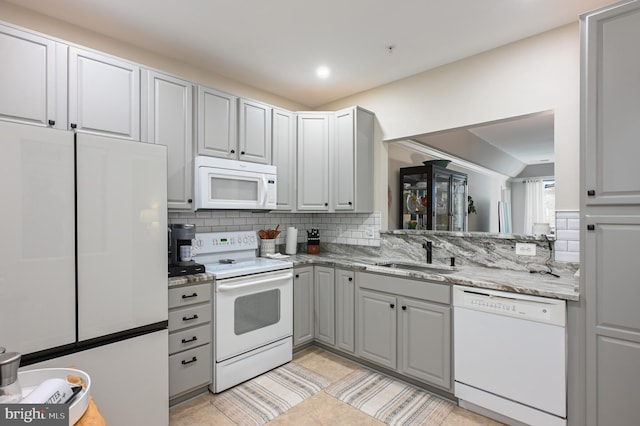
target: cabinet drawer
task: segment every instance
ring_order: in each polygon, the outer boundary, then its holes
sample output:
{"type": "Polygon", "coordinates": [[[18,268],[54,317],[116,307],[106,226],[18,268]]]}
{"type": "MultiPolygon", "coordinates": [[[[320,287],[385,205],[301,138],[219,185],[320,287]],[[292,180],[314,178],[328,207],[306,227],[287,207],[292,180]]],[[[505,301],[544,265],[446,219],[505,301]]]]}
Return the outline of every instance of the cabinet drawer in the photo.
{"type": "Polygon", "coordinates": [[[169,393],[171,397],[199,386],[205,385],[211,382],[211,345],[207,345],[169,356],[169,393]]]}
{"type": "Polygon", "coordinates": [[[203,284],[193,285],[169,289],[168,303],[169,309],[174,308],[209,301],[211,297],[211,284],[209,283],[203,284]]]}
{"type": "Polygon", "coordinates": [[[211,321],[212,311],[211,304],[204,304],[202,305],[194,306],[169,312],[169,331],[172,332],[186,327],[190,327],[206,323],[211,321]]]}
{"type": "Polygon", "coordinates": [[[181,351],[202,345],[211,342],[211,324],[207,324],[202,326],[191,328],[173,333],[169,335],[169,355],[181,351]]]}

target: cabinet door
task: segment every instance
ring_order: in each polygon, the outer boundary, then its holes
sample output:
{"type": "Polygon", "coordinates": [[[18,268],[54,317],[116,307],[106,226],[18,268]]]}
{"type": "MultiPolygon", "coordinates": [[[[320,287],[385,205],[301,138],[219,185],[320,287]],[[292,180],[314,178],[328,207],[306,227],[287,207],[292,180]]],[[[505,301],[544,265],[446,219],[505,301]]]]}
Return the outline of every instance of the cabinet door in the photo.
{"type": "Polygon", "coordinates": [[[358,290],[358,342],[357,355],[392,369],[396,369],[396,341],[397,335],[396,326],[397,322],[396,313],[396,297],[364,290],[358,290]]]}
{"type": "Polygon", "coordinates": [[[331,164],[333,169],[330,173],[332,180],[332,197],[333,209],[337,211],[353,211],[355,207],[355,172],[356,168],[355,159],[354,108],[335,112],[335,124],[334,135],[332,143],[333,147],[333,160],[331,164]]]}
{"type": "Polygon", "coordinates": [[[298,211],[329,211],[329,178],[328,174],[329,168],[329,137],[330,125],[329,114],[317,114],[306,113],[298,115],[298,184],[297,193],[298,211]]]}
{"type": "Polygon", "coordinates": [[[409,298],[403,298],[398,301],[401,307],[400,316],[400,364],[399,369],[401,373],[446,389],[451,390],[451,344],[450,339],[451,327],[450,323],[451,308],[409,298]]]}
{"type": "Polygon", "coordinates": [[[341,270],[335,270],[335,287],[336,321],[335,327],[336,329],[336,346],[341,349],[353,353],[355,350],[355,274],[353,271],[341,270]]]}
{"type": "Polygon", "coordinates": [[[193,174],[192,170],[193,146],[193,85],[189,82],[156,72],[147,70],[145,76],[146,107],[143,119],[146,134],[143,140],[153,143],[167,146],[168,166],[167,200],[169,209],[191,209],[193,196],[193,174]]]}
{"type": "Polygon", "coordinates": [[[134,140],[140,140],[140,69],[136,65],[104,55],[71,47],[69,51],[69,117],[70,127],[82,132],[105,135],[134,140]]]}
{"type": "Polygon", "coordinates": [[[271,164],[271,147],[272,143],[271,134],[272,126],[271,107],[261,103],[244,99],[240,99],[239,104],[239,133],[238,137],[239,147],[239,159],[241,160],[265,164],[271,164]]]}
{"type": "Polygon", "coordinates": [[[312,266],[294,269],[294,326],[293,343],[294,347],[314,340],[314,293],[313,286],[314,272],[312,266]]]}
{"type": "Polygon", "coordinates": [[[0,69],[0,119],[34,125],[49,126],[66,129],[66,46],[49,39],[0,25],[0,52],[2,52],[2,65],[0,69]]]}
{"type": "Polygon", "coordinates": [[[585,283],[585,299],[591,302],[591,308],[587,310],[587,349],[586,353],[587,369],[587,417],[593,425],[626,424],[635,424],[640,416],[640,408],[637,397],[637,386],[640,380],[640,317],[637,304],[640,299],[640,287],[638,283],[638,242],[640,238],[640,216],[602,216],[586,215],[585,219],[588,229],[585,235],[584,271],[585,283]]]}
{"type": "Polygon", "coordinates": [[[277,210],[296,211],[295,193],[296,185],[296,155],[295,114],[288,111],[277,109],[273,109],[272,116],[272,164],[277,167],[278,188],[277,189],[277,210]]]}
{"type": "Polygon", "coordinates": [[[236,134],[237,112],[237,98],[232,95],[202,86],[199,86],[198,97],[198,154],[231,159],[237,159],[237,138],[236,134]]]}
{"type": "Polygon", "coordinates": [[[331,345],[335,345],[335,284],[334,269],[326,267],[316,266],[314,273],[315,332],[316,339],[320,341],[331,345]]]}
{"type": "Polygon", "coordinates": [[[617,7],[587,18],[586,32],[582,34],[588,46],[583,64],[586,69],[583,98],[586,99],[584,139],[584,179],[586,190],[585,205],[620,204],[640,204],[640,169],[637,165],[637,160],[640,156],[640,145],[637,140],[640,133],[640,53],[637,46],[640,35],[640,8],[637,2],[617,7]]]}

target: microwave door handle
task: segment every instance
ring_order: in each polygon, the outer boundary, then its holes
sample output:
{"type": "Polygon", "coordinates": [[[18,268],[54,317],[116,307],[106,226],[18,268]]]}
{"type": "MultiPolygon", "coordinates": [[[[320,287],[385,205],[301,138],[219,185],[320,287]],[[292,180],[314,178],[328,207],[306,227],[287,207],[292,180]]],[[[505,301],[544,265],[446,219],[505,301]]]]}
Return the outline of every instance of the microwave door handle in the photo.
{"type": "Polygon", "coordinates": [[[261,174],[262,186],[260,204],[261,206],[265,206],[266,204],[267,195],[268,191],[268,187],[267,176],[263,174],[262,176],[261,174]]]}

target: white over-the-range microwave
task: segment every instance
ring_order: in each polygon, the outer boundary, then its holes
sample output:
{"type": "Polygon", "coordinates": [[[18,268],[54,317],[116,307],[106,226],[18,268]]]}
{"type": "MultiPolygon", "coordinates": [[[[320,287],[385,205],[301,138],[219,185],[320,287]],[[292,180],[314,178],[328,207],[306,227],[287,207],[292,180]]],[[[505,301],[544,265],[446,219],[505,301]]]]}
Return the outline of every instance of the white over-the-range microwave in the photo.
{"type": "Polygon", "coordinates": [[[202,156],[197,156],[194,161],[194,181],[195,209],[228,209],[271,210],[277,207],[277,170],[275,166],[254,163],[242,161],[202,156]]]}

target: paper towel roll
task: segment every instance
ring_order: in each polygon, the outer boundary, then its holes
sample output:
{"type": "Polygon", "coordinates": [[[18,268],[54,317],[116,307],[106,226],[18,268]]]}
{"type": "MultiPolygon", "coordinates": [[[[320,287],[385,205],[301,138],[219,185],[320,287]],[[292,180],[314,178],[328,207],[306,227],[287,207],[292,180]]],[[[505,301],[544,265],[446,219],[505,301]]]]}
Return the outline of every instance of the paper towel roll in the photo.
{"type": "Polygon", "coordinates": [[[297,250],[297,240],[298,230],[293,227],[287,227],[286,243],[285,252],[287,254],[295,254],[297,250]]]}

